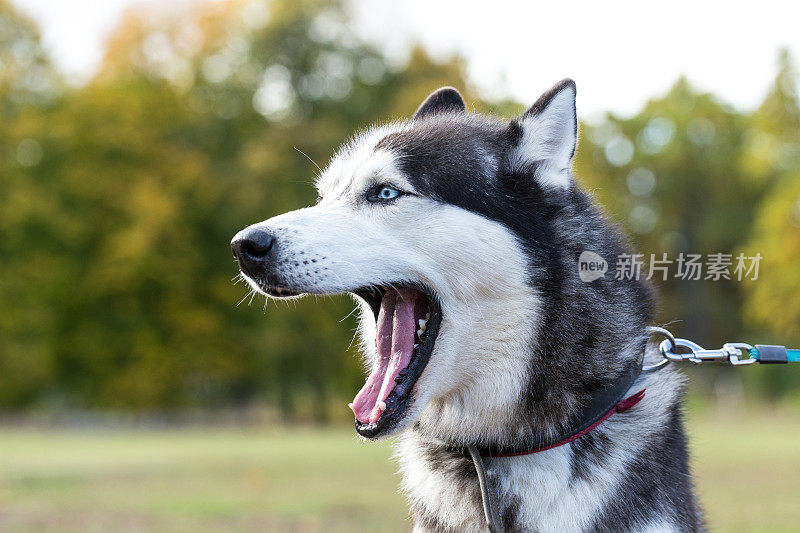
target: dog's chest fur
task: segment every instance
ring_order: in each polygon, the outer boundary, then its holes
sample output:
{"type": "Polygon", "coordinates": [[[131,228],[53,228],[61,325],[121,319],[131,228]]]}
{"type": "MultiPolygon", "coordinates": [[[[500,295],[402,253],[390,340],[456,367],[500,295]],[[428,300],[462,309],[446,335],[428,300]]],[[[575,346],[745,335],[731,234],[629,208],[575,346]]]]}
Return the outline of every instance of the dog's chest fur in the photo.
{"type": "MultiPolygon", "coordinates": [[[[535,454],[518,457],[484,459],[492,492],[506,532],[638,532],[699,531],[701,527],[689,477],[678,406],[680,379],[672,373],[642,378],[632,389],[647,387],[647,396],[635,409],[610,419],[589,434],[569,444],[535,454]]],[[[417,428],[407,431],[398,442],[397,457],[403,477],[403,486],[412,508],[416,532],[443,532],[486,531],[479,488],[474,466],[469,456],[448,448],[441,442],[422,435],[417,428]]]]}

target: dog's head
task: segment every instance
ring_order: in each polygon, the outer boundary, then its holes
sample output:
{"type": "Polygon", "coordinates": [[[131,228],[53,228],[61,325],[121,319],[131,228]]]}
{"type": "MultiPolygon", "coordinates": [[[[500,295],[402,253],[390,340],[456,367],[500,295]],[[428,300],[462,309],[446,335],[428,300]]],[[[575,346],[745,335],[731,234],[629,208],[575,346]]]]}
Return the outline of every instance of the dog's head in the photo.
{"type": "Polygon", "coordinates": [[[550,222],[573,189],[570,167],[577,139],[574,81],[564,80],[552,88],[522,115],[508,122],[468,113],[457,90],[445,87],[431,94],[408,121],[378,126],[359,134],[334,156],[318,180],[318,204],[277,216],[244,229],[231,242],[243,274],[255,289],[273,298],[289,298],[307,294],[353,293],[363,309],[361,332],[370,376],[352,404],[358,433],[368,437],[386,435],[416,422],[436,424],[465,412],[485,413],[485,423],[504,424],[504,406],[521,395],[528,369],[530,347],[540,323],[559,253],[550,222]]]}

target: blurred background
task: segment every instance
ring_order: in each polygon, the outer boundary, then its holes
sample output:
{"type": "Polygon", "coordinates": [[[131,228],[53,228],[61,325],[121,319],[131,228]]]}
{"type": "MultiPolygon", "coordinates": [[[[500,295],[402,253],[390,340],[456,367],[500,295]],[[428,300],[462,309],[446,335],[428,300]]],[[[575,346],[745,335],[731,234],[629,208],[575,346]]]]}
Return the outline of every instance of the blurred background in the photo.
{"type": "MultiPolygon", "coordinates": [[[[656,15],[634,2],[536,10],[499,0],[489,14],[463,3],[298,0],[177,2],[0,0],[0,530],[18,531],[404,531],[410,528],[388,444],[360,444],[346,406],[363,381],[355,351],[353,305],[346,297],[270,304],[232,281],[238,270],[228,247],[232,234],[249,224],[314,202],[314,161],[322,165],[351,132],[372,122],[408,116],[429,92],[445,84],[458,87],[473,110],[512,117],[563,76],[577,80],[581,136],[575,167],[579,177],[644,254],[725,253],[763,256],[756,281],[658,281],[659,323],[710,348],[731,340],[800,346],[800,111],[797,69],[800,40],[795,26],[800,10],[790,3],[760,2],[758,12],[677,2],[656,15]]],[[[687,412],[697,485],[713,531],[800,531],[800,368],[691,368],[687,412]]]]}

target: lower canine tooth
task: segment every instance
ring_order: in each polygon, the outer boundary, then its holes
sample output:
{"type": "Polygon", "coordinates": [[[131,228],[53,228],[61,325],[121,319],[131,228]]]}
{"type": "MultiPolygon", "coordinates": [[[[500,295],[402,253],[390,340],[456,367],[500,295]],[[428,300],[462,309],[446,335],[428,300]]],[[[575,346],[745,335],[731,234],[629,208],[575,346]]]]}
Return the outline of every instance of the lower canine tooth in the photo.
{"type": "Polygon", "coordinates": [[[386,409],[386,403],[383,401],[379,401],[377,405],[378,405],[379,410],[382,412],[386,409]]]}
{"type": "Polygon", "coordinates": [[[352,410],[354,410],[354,403],[352,402],[348,404],[348,407],[352,410]]]}

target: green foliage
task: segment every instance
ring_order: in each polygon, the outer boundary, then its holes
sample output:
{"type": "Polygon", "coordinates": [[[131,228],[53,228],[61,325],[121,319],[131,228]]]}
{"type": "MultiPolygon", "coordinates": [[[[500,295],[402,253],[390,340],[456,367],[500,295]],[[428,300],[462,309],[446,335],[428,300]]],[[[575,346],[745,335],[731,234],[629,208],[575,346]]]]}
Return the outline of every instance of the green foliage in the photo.
{"type": "Polygon", "coordinates": [[[35,24],[19,12],[6,0],[0,0],[0,120],[5,121],[14,116],[23,106],[45,106],[51,104],[61,86],[61,79],[53,70],[49,60],[41,46],[39,33],[35,24]]]}
{"type": "MultiPolygon", "coordinates": [[[[359,362],[346,349],[353,337],[352,303],[343,298],[266,306],[258,296],[250,307],[246,288],[231,283],[237,269],[227,246],[232,235],[248,224],[313,202],[314,160],[322,164],[343,139],[370,122],[408,115],[430,91],[442,85],[456,85],[476,110],[512,114],[524,108],[515,102],[483,103],[469,87],[462,59],[435,62],[417,47],[403,66],[390,65],[377,51],[353,38],[345,10],[336,2],[278,0],[266,11],[253,1],[212,2],[170,15],[130,10],[109,40],[101,70],[86,87],[66,89],[41,48],[36,27],[4,2],[0,4],[0,296],[0,408],[94,408],[136,409],[233,406],[264,402],[279,406],[286,416],[320,419],[345,410],[329,410],[360,386],[359,362]]],[[[796,216],[800,119],[790,58],[783,54],[775,87],[757,113],[741,114],[679,80],[665,97],[651,101],[640,114],[628,119],[610,116],[600,124],[584,125],[577,163],[578,173],[615,218],[631,230],[643,253],[760,251],[765,257],[760,280],[742,291],[740,282],[663,282],[661,320],[687,319],[678,330],[703,342],[716,343],[752,331],[797,342],[797,234],[796,216]],[[764,310],[781,301],[786,314],[773,321],[764,310]],[[641,187],[650,175],[655,179],[652,191],[641,187]]]]}
{"type": "Polygon", "coordinates": [[[765,258],[758,282],[747,284],[748,308],[746,316],[754,326],[771,331],[786,343],[800,344],[800,332],[797,327],[800,316],[800,170],[783,178],[764,200],[759,210],[752,238],[746,245],[751,248],[760,250],[765,258]]]}
{"type": "MultiPolygon", "coordinates": [[[[800,245],[800,107],[798,103],[797,76],[787,51],[782,51],[779,58],[779,73],[772,89],[761,107],[752,117],[749,134],[753,148],[747,154],[748,169],[756,178],[768,185],[768,192],[758,206],[753,226],[742,248],[760,251],[764,257],[759,279],[744,285],[745,298],[743,312],[745,323],[761,334],[770,338],[772,343],[800,347],[800,245]]],[[[781,395],[800,385],[800,377],[771,368],[758,382],[762,389],[771,396],[781,395]]]]}

